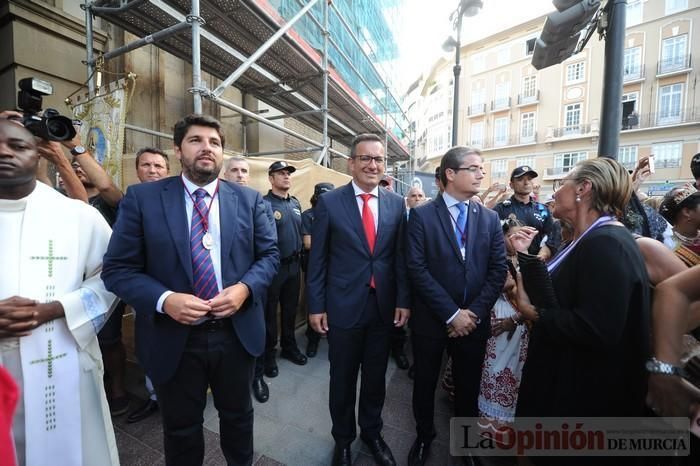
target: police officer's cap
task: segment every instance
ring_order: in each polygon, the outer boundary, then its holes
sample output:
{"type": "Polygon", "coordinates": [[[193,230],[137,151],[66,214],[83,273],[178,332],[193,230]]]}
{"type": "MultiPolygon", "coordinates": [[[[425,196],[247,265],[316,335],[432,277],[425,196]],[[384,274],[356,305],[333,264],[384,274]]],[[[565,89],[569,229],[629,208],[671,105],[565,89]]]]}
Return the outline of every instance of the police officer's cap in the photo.
{"type": "Polygon", "coordinates": [[[315,185],[314,190],[314,195],[318,196],[324,193],[332,190],[336,187],[331,183],[326,182],[322,182],[315,185]]]}
{"type": "Polygon", "coordinates": [[[296,171],[296,168],[285,161],[276,161],[270,165],[268,170],[268,174],[271,174],[278,171],[285,170],[289,171],[289,173],[292,173],[296,171]]]}
{"type": "Polygon", "coordinates": [[[525,175],[531,175],[534,179],[534,177],[538,177],[538,173],[531,168],[530,166],[524,165],[525,166],[520,166],[514,169],[511,175],[510,179],[512,180],[516,178],[519,178],[525,175]]]}

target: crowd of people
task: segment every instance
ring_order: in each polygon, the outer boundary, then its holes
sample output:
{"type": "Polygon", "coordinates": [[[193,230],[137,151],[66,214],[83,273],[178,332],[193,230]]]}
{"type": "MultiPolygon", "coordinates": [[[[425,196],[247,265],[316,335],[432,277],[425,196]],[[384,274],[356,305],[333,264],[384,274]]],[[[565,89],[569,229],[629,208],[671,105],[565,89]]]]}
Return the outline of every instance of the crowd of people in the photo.
{"type": "MultiPolygon", "coordinates": [[[[202,465],[205,450],[202,421],[209,389],[219,416],[221,449],[228,465],[251,464],[253,457],[253,397],[262,404],[274,396],[264,378],[278,377],[277,355],[301,366],[316,355],[326,336],[330,371],[328,402],[335,446],[332,465],[352,465],[352,445],[358,434],[379,465],[398,464],[382,434],[387,367],[390,358],[413,379],[413,411],[417,432],[406,462],[413,466],[427,463],[439,426],[435,426],[435,394],[441,375],[453,398],[456,417],[478,418],[483,426],[498,428],[522,417],[633,417],[651,415],[696,418],[700,409],[700,355],[694,359],[686,334],[700,336],[700,192],[700,153],[691,163],[694,182],[672,189],[662,199],[646,198],[639,188],[650,167],[644,157],[631,175],[620,163],[605,157],[582,161],[559,181],[554,194],[542,200],[535,170],[528,165],[513,169],[509,184],[483,189],[484,161],[479,149],[459,146],[446,151],[435,174],[440,193],[432,200],[416,185],[402,198],[385,179],[387,160],[383,139],[373,134],[357,135],[351,146],[347,169],[353,180],[344,186],[316,183],[308,211],[291,193],[296,167],[283,159],[268,166],[269,191],[264,195],[248,187],[251,169],[245,157],[224,158],[225,136],[220,122],[206,115],[187,115],[173,127],[174,151],[183,172],[171,177],[168,155],[157,147],[139,149],[134,165],[139,182],[123,193],[77,137],[61,143],[38,140],[17,122],[15,111],[0,114],[0,309],[0,464],[119,464],[111,416],[127,415],[127,423],[161,413],[167,465],[202,465]],[[132,408],[125,387],[125,351],[121,331],[124,312],[134,309],[136,352],[150,397],[132,408]],[[295,334],[299,303],[308,315],[305,350],[301,350],[295,334]],[[61,181],[55,186],[46,175],[46,162],[53,164],[61,181]],[[410,338],[412,365],[403,348],[410,338]]],[[[467,464],[479,464],[479,458],[468,456],[467,464]]]]}

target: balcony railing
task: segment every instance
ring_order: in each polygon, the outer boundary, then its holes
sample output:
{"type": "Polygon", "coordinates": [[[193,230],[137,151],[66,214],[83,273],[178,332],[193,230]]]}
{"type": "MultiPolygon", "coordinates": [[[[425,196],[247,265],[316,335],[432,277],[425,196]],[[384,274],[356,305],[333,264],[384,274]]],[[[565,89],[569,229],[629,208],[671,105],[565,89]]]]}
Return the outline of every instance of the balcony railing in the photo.
{"type": "Polygon", "coordinates": [[[533,94],[520,94],[518,95],[517,104],[520,105],[524,105],[528,104],[537,103],[539,102],[540,95],[540,91],[538,90],[533,94]]]}
{"type": "Polygon", "coordinates": [[[685,123],[689,123],[700,122],[700,107],[691,107],[676,110],[657,112],[652,112],[640,115],[635,112],[622,119],[622,130],[627,130],[642,129],[675,125],[685,123]]]}
{"type": "Polygon", "coordinates": [[[531,136],[524,137],[519,133],[510,134],[505,137],[499,138],[493,137],[485,139],[480,147],[483,149],[491,149],[500,147],[511,146],[522,144],[531,144],[537,142],[537,133],[531,136]]]}
{"type": "Polygon", "coordinates": [[[472,116],[484,114],[486,111],[486,104],[484,103],[482,104],[475,104],[469,105],[467,109],[468,113],[467,112],[468,116],[472,116]]]}
{"type": "Polygon", "coordinates": [[[552,136],[555,138],[565,137],[568,136],[583,135],[587,134],[591,132],[591,124],[579,124],[577,125],[571,125],[563,127],[557,128],[553,128],[553,132],[552,136]]]}
{"type": "Polygon", "coordinates": [[[663,58],[658,63],[657,71],[657,75],[669,74],[670,73],[688,70],[691,68],[691,53],[686,55],[680,55],[663,58]]]}
{"type": "Polygon", "coordinates": [[[624,82],[628,82],[632,81],[643,80],[645,77],[645,69],[640,65],[638,66],[633,66],[624,68],[623,73],[623,78],[624,82]]]}
{"type": "Polygon", "coordinates": [[[491,110],[494,111],[506,109],[510,108],[511,104],[511,98],[509,97],[506,97],[502,98],[496,99],[491,102],[491,110]]]}
{"type": "Polygon", "coordinates": [[[546,168],[544,175],[546,177],[553,177],[553,178],[565,176],[575,165],[570,166],[558,167],[546,168]]]}

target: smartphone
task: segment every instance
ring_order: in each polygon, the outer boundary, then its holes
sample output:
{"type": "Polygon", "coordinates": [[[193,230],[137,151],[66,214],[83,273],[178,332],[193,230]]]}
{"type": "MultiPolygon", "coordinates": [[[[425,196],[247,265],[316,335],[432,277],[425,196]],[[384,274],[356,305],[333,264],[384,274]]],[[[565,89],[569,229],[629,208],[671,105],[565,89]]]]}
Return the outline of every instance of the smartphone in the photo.
{"type": "Polygon", "coordinates": [[[654,155],[650,155],[648,159],[648,163],[649,171],[652,175],[653,174],[655,173],[655,166],[654,159],[654,155]]]}

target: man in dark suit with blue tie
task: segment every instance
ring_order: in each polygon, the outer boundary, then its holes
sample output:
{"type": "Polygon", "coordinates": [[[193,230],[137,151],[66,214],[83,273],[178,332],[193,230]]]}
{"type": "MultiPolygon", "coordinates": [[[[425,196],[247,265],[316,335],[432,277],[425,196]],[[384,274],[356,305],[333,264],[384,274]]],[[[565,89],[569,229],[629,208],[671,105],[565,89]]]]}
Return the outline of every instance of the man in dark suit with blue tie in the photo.
{"type": "Polygon", "coordinates": [[[361,134],[353,141],[348,166],[353,182],[320,196],[315,209],[307,282],[307,292],[310,323],[316,332],[328,335],[330,371],[329,406],[333,424],[332,434],[336,442],[333,465],[350,465],[352,461],[350,446],[356,436],[356,388],[358,372],[362,372],[359,406],[359,422],[362,437],[379,465],[396,465],[391,451],[380,435],[383,425],[381,415],[385,394],[385,375],[390,349],[392,327],[405,325],[410,313],[403,245],[405,210],[403,198],[378,186],[386,163],[382,138],[372,134],[361,134]]]}
{"type": "Polygon", "coordinates": [[[470,198],[478,193],[483,175],[483,161],[479,150],[466,147],[454,147],[443,156],[440,166],[441,181],[445,189],[435,200],[414,208],[410,214],[407,237],[407,266],[413,291],[411,324],[415,374],[413,397],[413,407],[418,436],[409,453],[408,465],[422,465],[426,461],[431,443],[436,434],[434,423],[434,393],[439,375],[443,352],[446,346],[452,358],[452,371],[455,387],[455,411],[457,417],[477,417],[478,411],[477,402],[486,343],[490,335],[490,312],[504,285],[507,268],[502,228],[497,214],[479,203],[470,202],[470,198]]]}
{"type": "Polygon", "coordinates": [[[253,456],[253,411],[250,392],[255,358],[263,352],[265,339],[264,315],[261,303],[278,268],[279,254],[261,196],[256,191],[217,179],[223,163],[224,136],[219,122],[209,116],[189,115],[174,126],[175,153],[182,165],[182,175],[131,187],[120,204],[119,214],[104,261],[102,276],[106,287],[135,308],[137,349],[139,360],[155,386],[162,413],[166,465],[202,465],[204,454],[202,419],[207,397],[207,388],[211,388],[220,421],[221,448],[229,465],[251,465],[253,456]]]}

